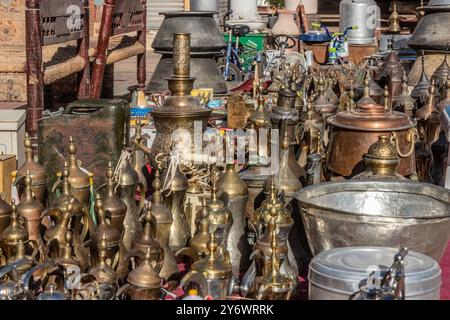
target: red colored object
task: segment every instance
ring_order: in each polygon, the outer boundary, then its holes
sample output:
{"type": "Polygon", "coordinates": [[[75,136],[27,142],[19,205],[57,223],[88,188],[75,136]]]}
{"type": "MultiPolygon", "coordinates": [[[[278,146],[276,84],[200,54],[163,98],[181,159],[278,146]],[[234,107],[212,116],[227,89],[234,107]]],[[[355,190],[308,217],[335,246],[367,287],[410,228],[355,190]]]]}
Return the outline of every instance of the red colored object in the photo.
{"type": "Polygon", "coordinates": [[[447,248],[446,252],[440,262],[440,264],[442,271],[442,279],[441,296],[441,300],[450,300],[450,245],[448,245],[447,248]]]}

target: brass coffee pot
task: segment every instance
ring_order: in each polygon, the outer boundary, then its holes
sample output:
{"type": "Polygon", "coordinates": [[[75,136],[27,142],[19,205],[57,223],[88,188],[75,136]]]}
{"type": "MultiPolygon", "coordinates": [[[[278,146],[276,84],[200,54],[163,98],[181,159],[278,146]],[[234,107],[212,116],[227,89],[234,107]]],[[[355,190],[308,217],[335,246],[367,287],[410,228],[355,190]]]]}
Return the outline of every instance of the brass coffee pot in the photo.
{"type": "Polygon", "coordinates": [[[270,115],[266,108],[265,104],[265,100],[263,96],[259,93],[257,101],[258,102],[256,110],[249,116],[247,127],[252,128],[258,131],[260,130],[258,129],[270,129],[271,125],[271,120],[270,115]]]}
{"type": "Polygon", "coordinates": [[[120,199],[127,207],[126,214],[123,223],[123,228],[122,243],[125,250],[129,250],[131,247],[132,241],[140,236],[142,232],[142,226],[139,220],[140,213],[144,203],[144,197],[141,197],[141,203],[139,207],[136,204],[135,196],[139,181],[139,177],[130,162],[129,157],[132,157],[130,152],[124,159],[119,170],[119,179],[118,183],[119,185],[120,199]]]}
{"type": "Polygon", "coordinates": [[[272,239],[271,244],[272,253],[270,259],[267,260],[265,264],[262,276],[256,278],[255,282],[256,284],[256,296],[257,300],[290,300],[291,295],[295,287],[292,280],[282,275],[280,271],[280,260],[277,255],[277,239],[276,230],[273,230],[271,235],[272,239]]]}
{"type": "Polygon", "coordinates": [[[298,160],[299,166],[305,167],[307,162],[307,158],[310,154],[322,152],[322,140],[324,129],[324,123],[323,119],[315,110],[313,106],[312,99],[310,99],[306,106],[306,112],[301,115],[300,120],[301,125],[299,129],[300,133],[298,139],[299,139],[298,143],[301,150],[301,154],[298,160]]]}
{"type": "Polygon", "coordinates": [[[125,217],[127,211],[127,207],[125,203],[116,195],[115,190],[116,184],[113,177],[114,172],[113,171],[112,162],[109,162],[106,174],[107,179],[106,194],[103,199],[103,207],[104,211],[110,215],[110,225],[114,228],[121,234],[123,233],[124,225],[123,225],[125,217]]]}
{"type": "Polygon", "coordinates": [[[314,102],[314,107],[316,110],[325,120],[330,116],[336,113],[338,108],[338,106],[331,103],[325,96],[325,81],[322,76],[319,78],[318,87],[318,94],[317,98],[314,102]]]}
{"type": "MultiPolygon", "coordinates": [[[[33,240],[29,240],[29,236],[26,228],[21,225],[19,221],[19,217],[16,212],[16,206],[13,200],[12,211],[10,217],[10,224],[4,231],[1,235],[0,242],[0,247],[4,253],[6,259],[5,264],[9,264],[15,261],[20,260],[24,258],[27,252],[31,248],[33,252],[31,253],[30,260],[33,261],[36,256],[38,252],[37,242],[33,240]]],[[[22,272],[26,271],[32,264],[26,264],[20,267],[22,272]]]]}
{"type": "Polygon", "coordinates": [[[36,242],[40,255],[40,259],[42,262],[45,258],[45,246],[40,233],[41,220],[43,215],[44,209],[41,203],[33,197],[32,186],[32,181],[31,176],[28,170],[25,177],[25,188],[23,197],[21,201],[17,207],[17,215],[21,217],[25,220],[25,227],[28,233],[29,239],[36,242]]]}
{"type": "Polygon", "coordinates": [[[71,268],[81,267],[80,261],[78,260],[74,254],[73,249],[73,237],[72,230],[68,229],[64,238],[64,242],[60,242],[60,255],[54,260],[56,264],[63,266],[66,270],[71,270],[71,268]]]}
{"type": "Polygon", "coordinates": [[[95,277],[96,281],[100,284],[107,284],[116,290],[117,290],[117,284],[118,280],[116,272],[114,270],[107,261],[108,251],[108,245],[105,233],[102,238],[97,249],[98,253],[98,261],[95,265],[91,267],[87,273],[95,277]]]}
{"type": "Polygon", "coordinates": [[[201,274],[206,280],[206,287],[202,288],[203,292],[215,299],[220,299],[230,295],[232,279],[232,266],[229,260],[228,252],[220,247],[218,239],[214,236],[214,232],[211,232],[207,246],[209,253],[206,257],[196,262],[192,266],[192,271],[190,272],[182,279],[181,284],[184,287],[183,283],[189,282],[191,278],[196,278],[196,274],[201,274]]]}
{"type": "Polygon", "coordinates": [[[100,195],[101,194],[96,194],[95,206],[94,206],[97,217],[98,224],[95,230],[91,233],[91,238],[93,241],[94,248],[99,248],[101,241],[105,240],[106,244],[106,259],[109,259],[111,264],[116,260],[116,255],[119,251],[119,249],[121,238],[121,233],[111,225],[107,221],[107,213],[104,209],[104,204],[100,195]]]}
{"type": "MultiPolygon", "coordinates": [[[[30,138],[28,133],[25,133],[24,148],[25,146],[25,162],[17,172],[16,181],[19,181],[21,177],[25,177],[27,171],[30,171],[30,176],[32,180],[32,192],[34,196],[40,203],[44,202],[45,191],[47,187],[48,179],[47,174],[45,170],[38,162],[34,161],[34,158],[32,146],[32,142],[30,138]]],[[[22,199],[24,195],[22,193],[20,199],[22,199]]]]}
{"type": "Polygon", "coordinates": [[[159,273],[160,277],[168,281],[174,277],[177,277],[179,272],[176,260],[174,254],[170,249],[169,242],[170,233],[173,220],[171,212],[166,206],[163,201],[163,197],[161,193],[162,184],[160,177],[159,168],[156,168],[154,180],[152,186],[154,191],[151,204],[152,212],[155,220],[156,240],[160,243],[161,247],[164,252],[164,259],[161,270],[159,273]]]}
{"type": "Polygon", "coordinates": [[[167,190],[165,196],[166,206],[171,212],[173,220],[170,233],[169,244],[171,250],[176,251],[186,246],[190,235],[189,225],[186,218],[183,205],[188,187],[188,182],[185,176],[180,171],[179,166],[175,165],[171,163],[163,174],[161,178],[163,182],[163,186],[167,186],[167,190]]]}
{"type": "Polygon", "coordinates": [[[132,300],[158,300],[160,297],[161,279],[155,269],[156,262],[152,260],[152,256],[151,249],[147,247],[147,251],[142,262],[128,274],[127,280],[128,284],[119,289],[118,297],[122,293],[128,296],[132,300]]]}
{"type": "Polygon", "coordinates": [[[364,157],[364,162],[366,166],[366,171],[354,177],[353,179],[388,179],[401,180],[405,178],[397,173],[397,168],[400,161],[397,152],[395,145],[391,143],[388,136],[384,135],[380,135],[377,142],[376,142],[369,148],[368,152],[364,157]]]}
{"type": "Polygon", "coordinates": [[[219,191],[220,196],[226,203],[229,210],[232,214],[232,224],[228,238],[227,248],[230,254],[230,259],[232,266],[234,279],[239,280],[239,274],[251,254],[251,248],[247,240],[245,228],[246,223],[245,214],[245,208],[248,198],[248,188],[244,181],[239,176],[236,172],[234,164],[227,164],[225,172],[218,181],[219,191]]]}
{"type": "MultiPolygon", "coordinates": [[[[50,258],[54,258],[59,253],[61,258],[63,254],[63,250],[69,251],[67,240],[68,235],[70,232],[70,251],[73,248],[77,263],[83,272],[87,270],[89,266],[89,253],[83,243],[80,235],[77,230],[72,228],[72,221],[74,214],[76,199],[72,198],[66,202],[64,207],[61,209],[57,209],[61,211],[58,215],[60,217],[55,225],[47,229],[44,234],[44,239],[46,243],[48,253],[50,258]]],[[[65,253],[66,257],[67,253],[65,253]]]]}
{"type": "Polygon", "coordinates": [[[212,185],[211,192],[211,199],[207,201],[207,205],[209,212],[209,221],[210,225],[215,231],[217,239],[219,246],[225,250],[227,250],[229,236],[230,232],[233,222],[233,215],[231,211],[226,207],[224,202],[217,197],[217,191],[218,191],[216,178],[217,168],[214,166],[211,171],[211,181],[212,185]]]}
{"type": "Polygon", "coordinates": [[[207,199],[203,197],[203,203],[202,208],[199,212],[199,218],[200,218],[198,231],[190,240],[189,247],[195,251],[199,258],[203,258],[207,255],[209,251],[207,247],[207,244],[210,238],[210,230],[209,215],[209,211],[207,205],[207,199]]]}
{"type": "Polygon", "coordinates": [[[4,200],[1,194],[0,195],[0,236],[1,236],[4,230],[8,227],[10,220],[11,208],[9,204],[4,200]]]}
{"type": "Polygon", "coordinates": [[[397,4],[394,0],[393,7],[393,9],[391,14],[388,20],[389,22],[389,27],[388,32],[391,34],[395,34],[400,32],[401,30],[399,23],[399,18],[400,18],[399,14],[397,10],[397,4]]]}
{"type": "MultiPolygon", "coordinates": [[[[69,138],[69,145],[68,149],[69,155],[69,181],[71,188],[71,193],[83,206],[83,223],[87,229],[93,230],[94,224],[90,215],[90,179],[89,174],[84,171],[79,167],[77,159],[75,155],[77,150],[75,142],[71,135],[69,138]]],[[[85,235],[83,232],[82,234],[83,238],[85,235]]]]}
{"type": "Polygon", "coordinates": [[[61,213],[64,209],[68,202],[72,202],[73,210],[72,208],[73,220],[72,222],[75,229],[81,234],[83,234],[83,231],[87,233],[86,226],[82,226],[83,212],[83,204],[76,198],[71,193],[72,189],[69,181],[69,165],[67,161],[64,164],[64,168],[62,172],[62,180],[58,180],[52,187],[52,193],[55,193],[59,185],[62,184],[62,189],[61,195],[52,202],[48,211],[48,215],[53,218],[55,224],[59,224],[61,221],[61,213]]]}
{"type": "Polygon", "coordinates": [[[302,184],[300,181],[298,176],[294,173],[289,164],[290,140],[286,132],[284,137],[282,141],[281,149],[281,153],[278,172],[268,178],[264,186],[264,191],[267,195],[271,191],[270,187],[273,181],[277,189],[284,194],[288,203],[293,199],[294,193],[302,188],[302,184]]]}
{"type": "Polygon", "coordinates": [[[152,212],[151,204],[150,203],[145,206],[144,225],[144,230],[141,238],[137,239],[133,241],[131,251],[138,251],[145,255],[146,251],[151,253],[151,260],[156,262],[158,265],[162,265],[164,260],[164,251],[161,247],[159,242],[155,238],[155,230],[151,227],[154,222],[154,218],[152,212]]]}

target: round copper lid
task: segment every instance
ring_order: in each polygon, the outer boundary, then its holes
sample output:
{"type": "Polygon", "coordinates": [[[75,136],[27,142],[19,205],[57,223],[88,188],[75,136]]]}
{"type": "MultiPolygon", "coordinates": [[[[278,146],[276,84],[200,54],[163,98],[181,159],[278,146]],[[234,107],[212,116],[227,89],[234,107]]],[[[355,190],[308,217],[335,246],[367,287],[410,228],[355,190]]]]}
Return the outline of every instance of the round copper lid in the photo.
{"type": "Polygon", "coordinates": [[[353,110],[349,110],[341,112],[336,115],[331,117],[327,120],[329,124],[335,127],[361,131],[399,131],[411,128],[415,126],[416,122],[410,119],[410,117],[403,113],[385,109],[383,106],[375,104],[366,104],[368,105],[363,105],[353,110]]]}

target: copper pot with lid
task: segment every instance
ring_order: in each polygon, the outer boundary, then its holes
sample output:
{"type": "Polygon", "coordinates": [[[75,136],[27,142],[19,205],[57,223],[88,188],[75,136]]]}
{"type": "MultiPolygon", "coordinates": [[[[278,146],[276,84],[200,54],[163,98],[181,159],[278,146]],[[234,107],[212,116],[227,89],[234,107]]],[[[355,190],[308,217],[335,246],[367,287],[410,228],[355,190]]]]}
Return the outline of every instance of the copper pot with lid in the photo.
{"type": "Polygon", "coordinates": [[[328,123],[331,127],[330,143],[327,158],[327,168],[336,174],[346,177],[355,175],[364,172],[363,157],[367,152],[370,146],[377,141],[379,135],[388,135],[394,140],[400,160],[398,171],[402,176],[409,176],[416,172],[414,149],[416,138],[416,128],[417,122],[405,114],[387,109],[385,107],[375,104],[366,104],[352,110],[347,110],[329,118],[328,123]]]}

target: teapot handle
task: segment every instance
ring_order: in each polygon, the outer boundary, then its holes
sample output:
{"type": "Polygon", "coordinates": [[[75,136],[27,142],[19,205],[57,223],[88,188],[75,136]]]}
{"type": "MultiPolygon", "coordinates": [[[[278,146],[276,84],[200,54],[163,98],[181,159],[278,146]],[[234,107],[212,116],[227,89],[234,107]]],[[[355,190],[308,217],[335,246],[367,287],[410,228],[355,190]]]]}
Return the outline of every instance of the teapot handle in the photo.
{"type": "Polygon", "coordinates": [[[410,143],[410,148],[407,153],[402,153],[400,149],[398,134],[395,132],[393,132],[391,138],[391,142],[395,144],[399,157],[403,158],[407,158],[411,156],[415,149],[415,143],[416,143],[418,138],[419,138],[418,132],[416,128],[411,128],[408,132],[406,138],[407,142],[410,143]]]}

